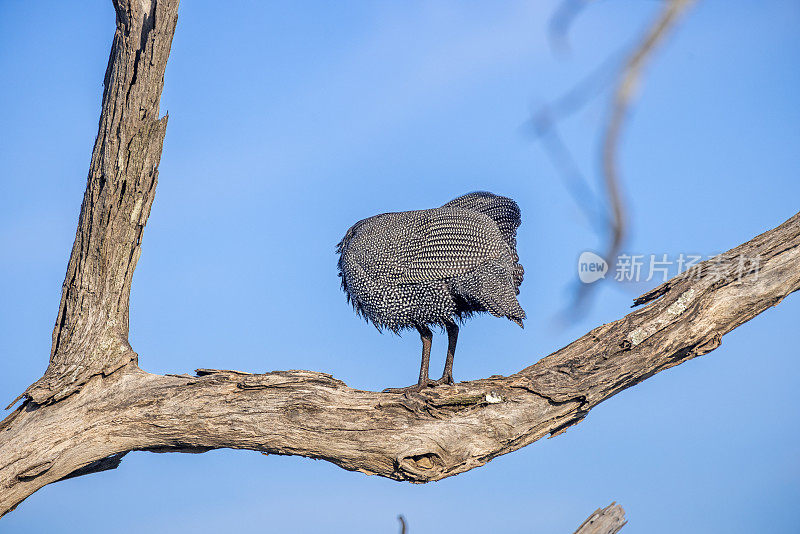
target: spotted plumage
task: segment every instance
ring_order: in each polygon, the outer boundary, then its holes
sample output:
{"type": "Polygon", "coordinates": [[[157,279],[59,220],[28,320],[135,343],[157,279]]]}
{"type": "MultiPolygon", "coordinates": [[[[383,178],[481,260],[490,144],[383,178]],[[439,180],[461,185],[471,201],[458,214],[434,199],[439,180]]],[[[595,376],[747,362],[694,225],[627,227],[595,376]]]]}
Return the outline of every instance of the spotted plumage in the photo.
{"type": "MultiPolygon", "coordinates": [[[[458,328],[455,323],[477,312],[488,312],[498,317],[506,317],[521,326],[525,315],[516,298],[524,275],[516,250],[516,230],[521,223],[519,207],[513,200],[486,192],[475,192],[457,198],[438,208],[414,211],[381,214],[359,221],[349,229],[336,249],[340,255],[338,265],[343,289],[357,313],[373,323],[379,329],[385,328],[395,332],[414,327],[419,331],[423,342],[423,368],[418,386],[429,385],[427,370],[431,335],[429,325],[444,326],[450,339],[448,358],[450,371],[458,328]]],[[[440,382],[453,382],[451,376],[443,376],[440,382]]]]}

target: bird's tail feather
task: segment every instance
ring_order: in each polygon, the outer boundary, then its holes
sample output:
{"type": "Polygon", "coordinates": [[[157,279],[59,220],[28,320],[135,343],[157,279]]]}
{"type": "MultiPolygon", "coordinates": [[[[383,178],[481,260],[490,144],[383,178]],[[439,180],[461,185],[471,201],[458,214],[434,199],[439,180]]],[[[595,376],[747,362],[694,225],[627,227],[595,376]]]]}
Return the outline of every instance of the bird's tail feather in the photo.
{"type": "Polygon", "coordinates": [[[466,301],[473,303],[497,317],[506,317],[522,327],[522,321],[527,317],[516,297],[518,291],[513,274],[509,269],[508,265],[497,261],[487,261],[471,272],[455,280],[454,289],[457,294],[466,301]]]}

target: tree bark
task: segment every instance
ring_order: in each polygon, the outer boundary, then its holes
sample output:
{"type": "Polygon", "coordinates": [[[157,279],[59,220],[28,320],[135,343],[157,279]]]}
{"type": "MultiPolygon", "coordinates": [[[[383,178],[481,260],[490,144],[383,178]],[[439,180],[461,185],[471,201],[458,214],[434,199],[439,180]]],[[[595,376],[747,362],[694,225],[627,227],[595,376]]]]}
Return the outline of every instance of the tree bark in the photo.
{"type": "Polygon", "coordinates": [[[623,526],[627,523],[624,510],[620,505],[614,503],[604,508],[596,510],[573,534],[614,534],[620,531],[623,526]]]}
{"type": "Polygon", "coordinates": [[[77,233],[68,266],[52,342],[50,363],[43,377],[29,387],[23,394],[39,404],[56,401],[73,393],[93,375],[111,373],[138,358],[128,342],[128,307],[132,275],[141,252],[141,237],[154,197],[167,117],[159,118],[159,106],[164,74],[177,21],[178,0],[115,0],[116,29],[104,82],[104,90],[99,128],[91,160],[87,185],[80,213],[77,233]]]}
{"type": "Polygon", "coordinates": [[[144,226],[152,205],[166,120],[157,117],[166,63],[177,17],[178,0],[118,0],[117,27],[105,82],[102,113],[79,223],[54,332],[50,365],[43,377],[24,392],[25,401],[0,424],[0,516],[43,486],[65,478],[115,468],[128,451],[203,452],[217,448],[233,448],[325,459],[349,470],[420,483],[444,478],[472,469],[548,435],[556,435],[582,420],[591,408],[613,395],[661,371],[717,348],[723,335],[800,289],[800,215],[728,252],[701,264],[702,271],[681,274],[635,301],[648,306],[594,330],[564,348],[509,377],[499,376],[430,389],[418,394],[380,393],[352,389],[329,375],[307,371],[279,371],[263,374],[198,369],[197,375],[153,375],[138,368],[136,354],[127,342],[129,293],[144,226]],[[741,259],[759,259],[757,268],[741,259]]]}
{"type": "Polygon", "coordinates": [[[328,460],[344,468],[411,482],[428,482],[464,472],[546,436],[557,435],[583,419],[591,408],[613,395],[661,371],[717,348],[724,334],[777,303],[800,287],[800,217],[799,213],[785,223],[702,265],[706,272],[681,274],[637,300],[651,303],[615,322],[598,327],[564,348],[509,377],[502,376],[434,388],[418,394],[383,393],[355,390],[326,374],[307,371],[279,371],[263,374],[198,369],[197,376],[148,374],[131,362],[110,375],[94,375],[74,394],[43,406],[29,399],[0,425],[0,511],[7,511],[36,490],[81,470],[115,467],[121,455],[133,450],[203,452],[216,448],[251,449],[273,454],[297,455],[328,460]],[[741,268],[740,258],[759,258],[759,269],[741,268]]]}

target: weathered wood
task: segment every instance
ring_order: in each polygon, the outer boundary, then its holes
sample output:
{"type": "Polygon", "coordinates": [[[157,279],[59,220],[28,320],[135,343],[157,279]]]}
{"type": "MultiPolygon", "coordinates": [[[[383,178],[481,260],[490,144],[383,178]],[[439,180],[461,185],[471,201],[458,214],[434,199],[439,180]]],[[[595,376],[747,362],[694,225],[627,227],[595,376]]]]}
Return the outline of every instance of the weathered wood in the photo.
{"type": "Polygon", "coordinates": [[[178,0],[118,0],[114,2],[116,12],[116,31],[105,76],[101,115],[75,240],[69,262],[53,336],[49,367],[43,376],[23,393],[39,404],[60,399],[72,393],[93,375],[110,373],[138,358],[128,342],[128,306],[132,275],[140,254],[141,237],[153,202],[167,118],[159,118],[159,105],[165,71],[177,18],[178,0]]]}
{"type": "Polygon", "coordinates": [[[609,506],[597,510],[591,514],[583,524],[576,530],[574,534],[614,534],[620,531],[623,526],[627,523],[624,510],[621,506],[612,502],[609,506]]]}
{"type": "Polygon", "coordinates": [[[715,349],[724,334],[800,289],[800,215],[703,265],[705,272],[681,274],[638,300],[649,304],[617,321],[598,327],[573,343],[516,374],[439,387],[416,394],[382,393],[354,390],[329,375],[307,371],[288,371],[257,374],[206,369],[194,375],[153,375],[140,370],[127,340],[129,292],[143,230],[152,203],[166,119],[158,119],[158,103],[177,14],[177,0],[118,0],[117,27],[107,74],[99,132],[53,339],[51,362],[45,376],[26,390],[26,400],[0,424],[0,515],[5,514],[38,489],[58,480],[116,467],[126,452],[140,450],[159,452],[201,452],[224,447],[325,459],[344,468],[411,482],[428,482],[461,473],[548,435],[555,435],[583,419],[593,406],[658,372],[715,349]],[[740,260],[758,258],[758,270],[740,260]]]}
{"type": "Polygon", "coordinates": [[[47,406],[27,401],[0,425],[0,511],[7,511],[36,490],[94,462],[131,450],[202,452],[217,448],[251,449],[273,454],[297,455],[328,460],[346,469],[416,483],[442,479],[471,469],[548,435],[555,435],[582,420],[593,406],[658,372],[715,349],[724,334],[800,289],[800,217],[799,213],[780,226],[701,265],[706,270],[699,278],[689,271],[667,282],[662,297],[616,321],[596,328],[573,343],[516,374],[438,387],[416,394],[383,393],[355,390],[326,374],[307,371],[282,371],[260,374],[204,369],[198,377],[149,375],[132,363],[108,376],[95,375],[77,393],[47,406]],[[759,258],[759,269],[741,268],[740,258],[759,258]]]}

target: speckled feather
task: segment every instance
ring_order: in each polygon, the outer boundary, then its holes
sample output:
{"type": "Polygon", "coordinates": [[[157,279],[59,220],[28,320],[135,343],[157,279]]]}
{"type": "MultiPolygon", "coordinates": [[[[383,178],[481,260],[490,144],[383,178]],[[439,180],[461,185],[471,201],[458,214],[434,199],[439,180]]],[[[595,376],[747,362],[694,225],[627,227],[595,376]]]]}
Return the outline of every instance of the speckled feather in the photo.
{"type": "Polygon", "coordinates": [[[440,325],[465,318],[476,312],[488,312],[499,317],[506,317],[521,326],[525,315],[516,298],[524,273],[516,251],[516,230],[521,222],[519,207],[513,200],[486,192],[475,192],[457,198],[438,208],[414,211],[381,214],[359,221],[349,229],[336,249],[340,255],[338,266],[343,289],[357,313],[373,323],[379,330],[385,328],[396,332],[419,325],[440,325]]]}

